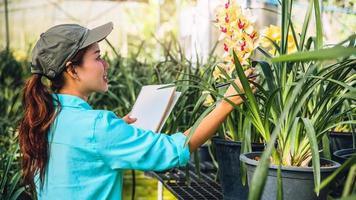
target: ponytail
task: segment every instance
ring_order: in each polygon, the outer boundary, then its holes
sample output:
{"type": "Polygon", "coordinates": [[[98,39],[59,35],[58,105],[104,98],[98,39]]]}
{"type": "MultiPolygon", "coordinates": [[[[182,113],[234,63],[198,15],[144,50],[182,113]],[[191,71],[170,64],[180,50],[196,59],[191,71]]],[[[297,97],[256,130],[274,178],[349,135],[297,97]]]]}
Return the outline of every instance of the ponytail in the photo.
{"type": "MultiPolygon", "coordinates": [[[[45,172],[48,164],[49,156],[49,152],[48,133],[57,115],[60,111],[61,107],[59,100],[52,97],[51,92],[58,93],[61,88],[63,88],[65,82],[63,74],[59,74],[52,79],[51,79],[49,87],[48,87],[42,83],[42,75],[38,74],[33,74],[27,81],[23,90],[23,95],[22,100],[24,108],[24,113],[19,126],[19,141],[21,156],[24,182],[34,189],[34,179],[35,175],[39,175],[41,189],[43,185],[45,177],[45,172]],[[58,106],[57,111],[54,105],[54,100],[58,106]]],[[[89,46],[80,50],[71,60],[74,65],[78,65],[82,64],[84,54],[91,47],[89,46]]]]}
{"type": "MultiPolygon", "coordinates": [[[[55,119],[56,115],[53,99],[48,87],[42,83],[42,75],[37,74],[33,74],[26,83],[23,92],[22,100],[24,108],[24,114],[19,126],[19,141],[22,160],[22,167],[24,182],[34,188],[34,178],[37,173],[39,173],[41,187],[43,186],[46,168],[48,163],[49,153],[48,132],[55,119]]],[[[58,104],[60,106],[59,101],[58,104]]]]}

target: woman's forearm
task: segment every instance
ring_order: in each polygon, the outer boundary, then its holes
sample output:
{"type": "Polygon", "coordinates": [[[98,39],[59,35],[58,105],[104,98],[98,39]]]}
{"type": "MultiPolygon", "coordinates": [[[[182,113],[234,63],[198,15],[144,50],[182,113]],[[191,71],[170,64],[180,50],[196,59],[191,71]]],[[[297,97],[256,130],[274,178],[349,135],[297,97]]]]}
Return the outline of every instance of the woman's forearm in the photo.
{"type": "MultiPolygon", "coordinates": [[[[194,152],[197,148],[206,142],[212,135],[216,133],[216,131],[220,125],[224,122],[226,118],[233,109],[233,107],[228,103],[224,101],[222,101],[216,108],[203,119],[196,129],[191,138],[189,142],[189,144],[190,152],[194,152]]],[[[191,129],[191,128],[184,132],[185,135],[188,135],[191,129]]]]}

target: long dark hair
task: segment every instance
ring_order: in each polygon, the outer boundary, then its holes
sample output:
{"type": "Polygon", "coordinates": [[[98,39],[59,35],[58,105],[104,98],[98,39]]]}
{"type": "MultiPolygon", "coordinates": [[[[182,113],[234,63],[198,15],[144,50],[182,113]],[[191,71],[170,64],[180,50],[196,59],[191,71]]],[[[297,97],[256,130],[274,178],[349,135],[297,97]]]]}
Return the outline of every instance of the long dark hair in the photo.
{"type": "MultiPolygon", "coordinates": [[[[23,91],[22,101],[24,108],[23,118],[21,120],[19,126],[19,142],[21,154],[22,168],[23,178],[25,183],[30,185],[31,188],[34,188],[34,178],[37,173],[39,173],[40,180],[42,189],[45,176],[45,172],[49,158],[49,152],[48,133],[56,117],[60,111],[61,106],[59,100],[52,97],[51,93],[57,93],[65,84],[63,73],[50,80],[50,87],[43,83],[43,76],[39,74],[33,74],[26,82],[23,91]],[[58,110],[55,109],[54,102],[58,105],[58,110]]],[[[89,47],[87,47],[79,51],[71,60],[72,64],[70,67],[73,68],[81,64],[85,53],[89,47]]]]}

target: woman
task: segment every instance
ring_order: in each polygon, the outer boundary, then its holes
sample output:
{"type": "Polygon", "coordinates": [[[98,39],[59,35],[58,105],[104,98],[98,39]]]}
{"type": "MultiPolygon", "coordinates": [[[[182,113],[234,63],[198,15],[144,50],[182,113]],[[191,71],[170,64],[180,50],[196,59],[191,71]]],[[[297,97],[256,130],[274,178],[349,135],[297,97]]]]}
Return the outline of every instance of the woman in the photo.
{"type": "MultiPolygon", "coordinates": [[[[19,137],[22,159],[23,176],[25,181],[36,188],[38,199],[121,199],[122,187],[122,171],[126,169],[151,170],[163,170],[178,166],[183,166],[187,164],[190,154],[211,137],[233,108],[228,102],[222,101],[200,124],[191,138],[188,145],[184,146],[185,139],[190,130],[173,134],[170,136],[141,129],[128,125],[136,120],[126,116],[122,118],[116,116],[113,112],[106,110],[95,110],[86,102],[91,94],[95,92],[106,92],[108,88],[108,64],[101,58],[98,43],[110,33],[113,27],[112,23],[108,23],[91,30],[75,24],[63,24],[51,28],[41,35],[32,52],[32,75],[26,83],[23,93],[23,103],[25,111],[19,127],[19,137]],[[49,79],[50,87],[45,86],[42,81],[43,76],[49,79]]],[[[230,86],[225,95],[233,102],[237,104],[242,103],[242,99],[236,95],[234,88],[230,86]]],[[[254,70],[248,70],[245,75],[250,75],[254,70]]],[[[235,81],[241,89],[240,81],[235,81]]]]}

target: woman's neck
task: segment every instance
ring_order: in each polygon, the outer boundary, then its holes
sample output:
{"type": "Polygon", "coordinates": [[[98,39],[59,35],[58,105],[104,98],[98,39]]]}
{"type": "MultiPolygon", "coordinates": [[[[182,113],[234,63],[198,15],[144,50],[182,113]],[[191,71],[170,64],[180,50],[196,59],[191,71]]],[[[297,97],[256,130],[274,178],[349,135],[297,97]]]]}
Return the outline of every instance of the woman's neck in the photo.
{"type": "Polygon", "coordinates": [[[60,89],[58,93],[61,94],[66,94],[70,95],[77,96],[86,101],[88,100],[89,94],[84,94],[78,91],[64,88],[63,88],[61,89],[60,89]]]}

